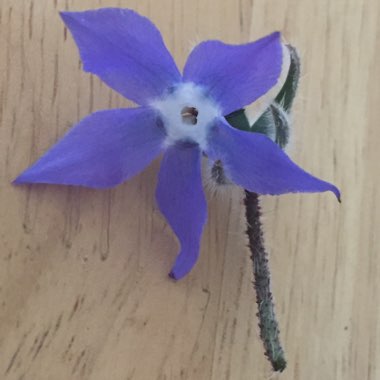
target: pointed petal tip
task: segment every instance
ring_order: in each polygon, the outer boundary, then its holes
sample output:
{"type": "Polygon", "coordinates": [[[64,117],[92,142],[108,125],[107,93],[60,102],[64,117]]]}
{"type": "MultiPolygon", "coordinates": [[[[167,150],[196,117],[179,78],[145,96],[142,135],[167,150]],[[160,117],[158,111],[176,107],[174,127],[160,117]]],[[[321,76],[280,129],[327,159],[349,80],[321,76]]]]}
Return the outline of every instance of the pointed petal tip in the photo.
{"type": "Polygon", "coordinates": [[[13,185],[20,185],[28,183],[28,182],[25,178],[24,173],[26,172],[24,172],[22,173],[12,180],[11,183],[13,185]]]}
{"type": "Polygon", "coordinates": [[[173,271],[171,271],[168,273],[168,277],[173,280],[175,281],[179,280],[179,277],[178,279],[173,271]]]}
{"type": "Polygon", "coordinates": [[[338,202],[341,203],[341,193],[339,189],[333,184],[332,183],[320,180],[317,178],[315,178],[316,180],[321,182],[324,186],[318,191],[320,192],[324,192],[328,191],[332,192],[335,196],[338,202]]]}
{"type": "Polygon", "coordinates": [[[197,261],[199,250],[198,248],[197,254],[194,256],[189,256],[188,252],[186,255],[182,250],[178,255],[175,263],[168,275],[169,275],[169,277],[176,281],[178,281],[182,279],[188,275],[191,272],[195,265],[197,261]]]}
{"type": "Polygon", "coordinates": [[[188,274],[192,268],[190,268],[190,270],[182,270],[185,268],[175,268],[176,265],[175,265],[168,274],[169,278],[170,278],[176,282],[184,278],[188,274]]]}
{"type": "Polygon", "coordinates": [[[332,188],[331,187],[330,191],[333,192],[337,199],[340,204],[342,203],[341,193],[339,189],[336,186],[332,185],[331,184],[332,188]]]}
{"type": "MultiPolygon", "coordinates": [[[[334,194],[337,200],[341,205],[342,202],[341,197],[341,193],[339,189],[334,185],[328,182],[323,181],[321,182],[325,184],[325,188],[319,189],[320,190],[316,189],[315,191],[311,191],[311,193],[319,192],[330,192],[334,194]]],[[[301,191],[300,191],[301,193],[303,192],[301,191]]]]}
{"type": "Polygon", "coordinates": [[[60,11],[59,14],[63,21],[66,23],[67,20],[72,19],[74,14],[78,12],[64,11],[60,11]]]}
{"type": "Polygon", "coordinates": [[[39,181],[35,179],[37,178],[33,178],[33,174],[29,169],[31,168],[28,168],[18,176],[10,183],[15,186],[26,185],[35,184],[37,183],[42,184],[47,182],[41,181],[43,180],[39,181]]]}
{"type": "Polygon", "coordinates": [[[282,35],[280,31],[274,31],[274,32],[269,35],[269,36],[273,38],[273,40],[277,39],[281,39],[282,37],[282,35]]]}
{"type": "Polygon", "coordinates": [[[73,26],[78,20],[77,18],[78,14],[82,13],[83,12],[64,11],[60,11],[59,14],[62,20],[65,25],[70,31],[71,32],[73,26]]]}

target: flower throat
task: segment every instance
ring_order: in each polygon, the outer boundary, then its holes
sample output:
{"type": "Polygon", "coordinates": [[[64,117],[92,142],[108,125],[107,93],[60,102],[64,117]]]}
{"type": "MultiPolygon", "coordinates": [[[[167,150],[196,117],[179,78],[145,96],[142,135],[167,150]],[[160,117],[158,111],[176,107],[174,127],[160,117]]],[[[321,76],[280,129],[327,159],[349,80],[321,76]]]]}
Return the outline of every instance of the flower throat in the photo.
{"type": "Polygon", "coordinates": [[[194,107],[189,107],[187,106],[183,108],[181,112],[182,121],[186,124],[191,125],[196,125],[198,121],[197,119],[199,111],[194,107]]]}

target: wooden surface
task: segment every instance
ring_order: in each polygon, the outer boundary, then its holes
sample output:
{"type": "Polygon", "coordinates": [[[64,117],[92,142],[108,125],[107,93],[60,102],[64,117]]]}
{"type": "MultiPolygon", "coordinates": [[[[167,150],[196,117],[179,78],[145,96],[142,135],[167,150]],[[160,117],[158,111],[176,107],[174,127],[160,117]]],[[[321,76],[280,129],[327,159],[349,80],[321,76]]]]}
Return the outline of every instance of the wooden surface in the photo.
{"type": "Polygon", "coordinates": [[[0,160],[1,164],[0,201],[0,378],[6,380],[120,380],[221,379],[244,380],[278,378],[285,380],[337,380],[380,379],[380,257],[379,252],[380,192],[379,158],[380,142],[380,3],[376,0],[295,0],[93,1],[1,0],[0,7],[0,160]],[[200,261],[191,274],[176,284],[166,276],[177,250],[175,238],[153,203],[158,162],[134,179],[110,191],[100,191],[54,186],[12,187],[9,181],[38,157],[74,123],[91,111],[130,104],[93,77],[81,72],[77,49],[56,13],[60,9],[78,10],[101,6],[128,6],[148,16],[158,25],[178,63],[182,68],[190,47],[199,40],[217,38],[234,44],[255,39],[274,30],[281,30],[288,41],[298,47],[303,60],[303,77],[294,115],[294,134],[290,153],[296,162],[317,175],[338,185],[343,192],[343,204],[339,205],[331,194],[313,195],[291,195],[264,199],[267,244],[270,249],[277,309],[289,366],[282,375],[273,375],[263,353],[258,333],[250,263],[244,237],[244,214],[241,191],[237,188],[215,196],[209,195],[209,219],[203,241],[200,261]]]}

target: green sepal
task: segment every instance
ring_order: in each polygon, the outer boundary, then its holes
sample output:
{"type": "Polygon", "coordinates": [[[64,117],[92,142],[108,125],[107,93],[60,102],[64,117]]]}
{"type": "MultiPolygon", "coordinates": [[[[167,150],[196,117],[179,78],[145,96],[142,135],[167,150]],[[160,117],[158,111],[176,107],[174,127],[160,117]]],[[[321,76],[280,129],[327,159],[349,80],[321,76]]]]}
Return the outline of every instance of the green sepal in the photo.
{"type": "Polygon", "coordinates": [[[248,120],[243,109],[234,112],[227,116],[226,119],[232,127],[245,131],[257,133],[261,133],[272,139],[282,148],[286,146],[289,140],[289,134],[290,126],[289,121],[284,109],[279,104],[273,103],[266,110],[252,126],[249,126],[248,120]]]}
{"type": "Polygon", "coordinates": [[[300,64],[300,59],[296,49],[290,45],[286,45],[290,55],[290,62],[289,71],[287,77],[283,86],[279,93],[275,99],[275,102],[279,104],[283,107],[286,112],[290,112],[298,87],[300,76],[301,65],[300,64]]]}
{"type": "Polygon", "coordinates": [[[290,45],[286,45],[290,55],[290,64],[288,74],[283,86],[273,102],[264,112],[252,126],[250,126],[244,109],[240,109],[230,114],[225,117],[231,126],[241,130],[264,134],[269,137],[274,139],[283,149],[288,142],[290,125],[285,113],[289,113],[293,104],[298,86],[300,75],[300,59],[295,48],[290,45]]]}
{"type": "Polygon", "coordinates": [[[226,116],[225,117],[225,118],[230,125],[237,129],[245,131],[250,131],[251,128],[248,120],[246,116],[245,111],[244,109],[240,109],[238,110],[233,112],[226,116]]]}
{"type": "Polygon", "coordinates": [[[287,114],[283,108],[279,104],[273,103],[269,107],[252,126],[251,129],[252,132],[261,133],[272,139],[282,148],[286,146],[289,140],[289,136],[290,124],[287,114]]]}
{"type": "Polygon", "coordinates": [[[265,134],[266,136],[271,137],[275,133],[274,122],[274,116],[269,106],[264,112],[256,121],[250,128],[251,133],[252,132],[265,134]]]}
{"type": "Polygon", "coordinates": [[[250,128],[250,131],[258,133],[262,133],[269,137],[274,138],[274,140],[282,149],[286,146],[289,140],[290,123],[287,115],[289,114],[297,91],[300,75],[300,58],[295,48],[290,45],[286,45],[290,55],[290,64],[288,74],[283,86],[273,102],[250,128]]]}
{"type": "Polygon", "coordinates": [[[285,148],[289,141],[290,122],[286,112],[282,107],[277,104],[273,104],[269,107],[272,113],[275,126],[275,142],[283,149],[285,148]]]}

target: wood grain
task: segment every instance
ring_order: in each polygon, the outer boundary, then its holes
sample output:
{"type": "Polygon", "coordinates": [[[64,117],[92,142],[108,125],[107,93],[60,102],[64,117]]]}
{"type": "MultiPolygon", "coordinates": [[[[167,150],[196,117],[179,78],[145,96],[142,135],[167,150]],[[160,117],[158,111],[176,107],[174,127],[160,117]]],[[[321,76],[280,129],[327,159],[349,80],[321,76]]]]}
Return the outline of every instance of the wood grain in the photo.
{"type": "Polygon", "coordinates": [[[0,378],[7,380],[103,380],[226,379],[239,380],[279,378],[286,380],[335,380],[380,379],[380,269],[379,240],[380,206],[379,146],[380,92],[380,3],[376,0],[295,0],[93,1],[1,0],[0,7],[0,175],[0,378]],[[274,291],[289,367],[282,375],[272,375],[258,336],[251,267],[243,233],[244,227],[243,193],[237,188],[215,196],[209,193],[209,220],[203,240],[201,258],[191,275],[176,284],[165,276],[176,255],[177,242],[153,203],[158,161],[136,178],[110,191],[101,191],[55,186],[14,187],[9,183],[17,174],[38,157],[80,118],[97,109],[131,105],[94,77],[82,73],[76,47],[59,18],[58,9],[80,10],[102,6],[120,6],[133,8],[151,18],[161,30],[179,65],[183,66],[190,47],[199,40],[217,38],[232,43],[242,43],[280,29],[288,41],[299,48],[303,63],[303,77],[294,115],[293,143],[289,152],[296,161],[316,175],[336,183],[343,192],[343,204],[339,206],[332,195],[293,195],[264,199],[266,234],[272,262],[274,291]]]}

